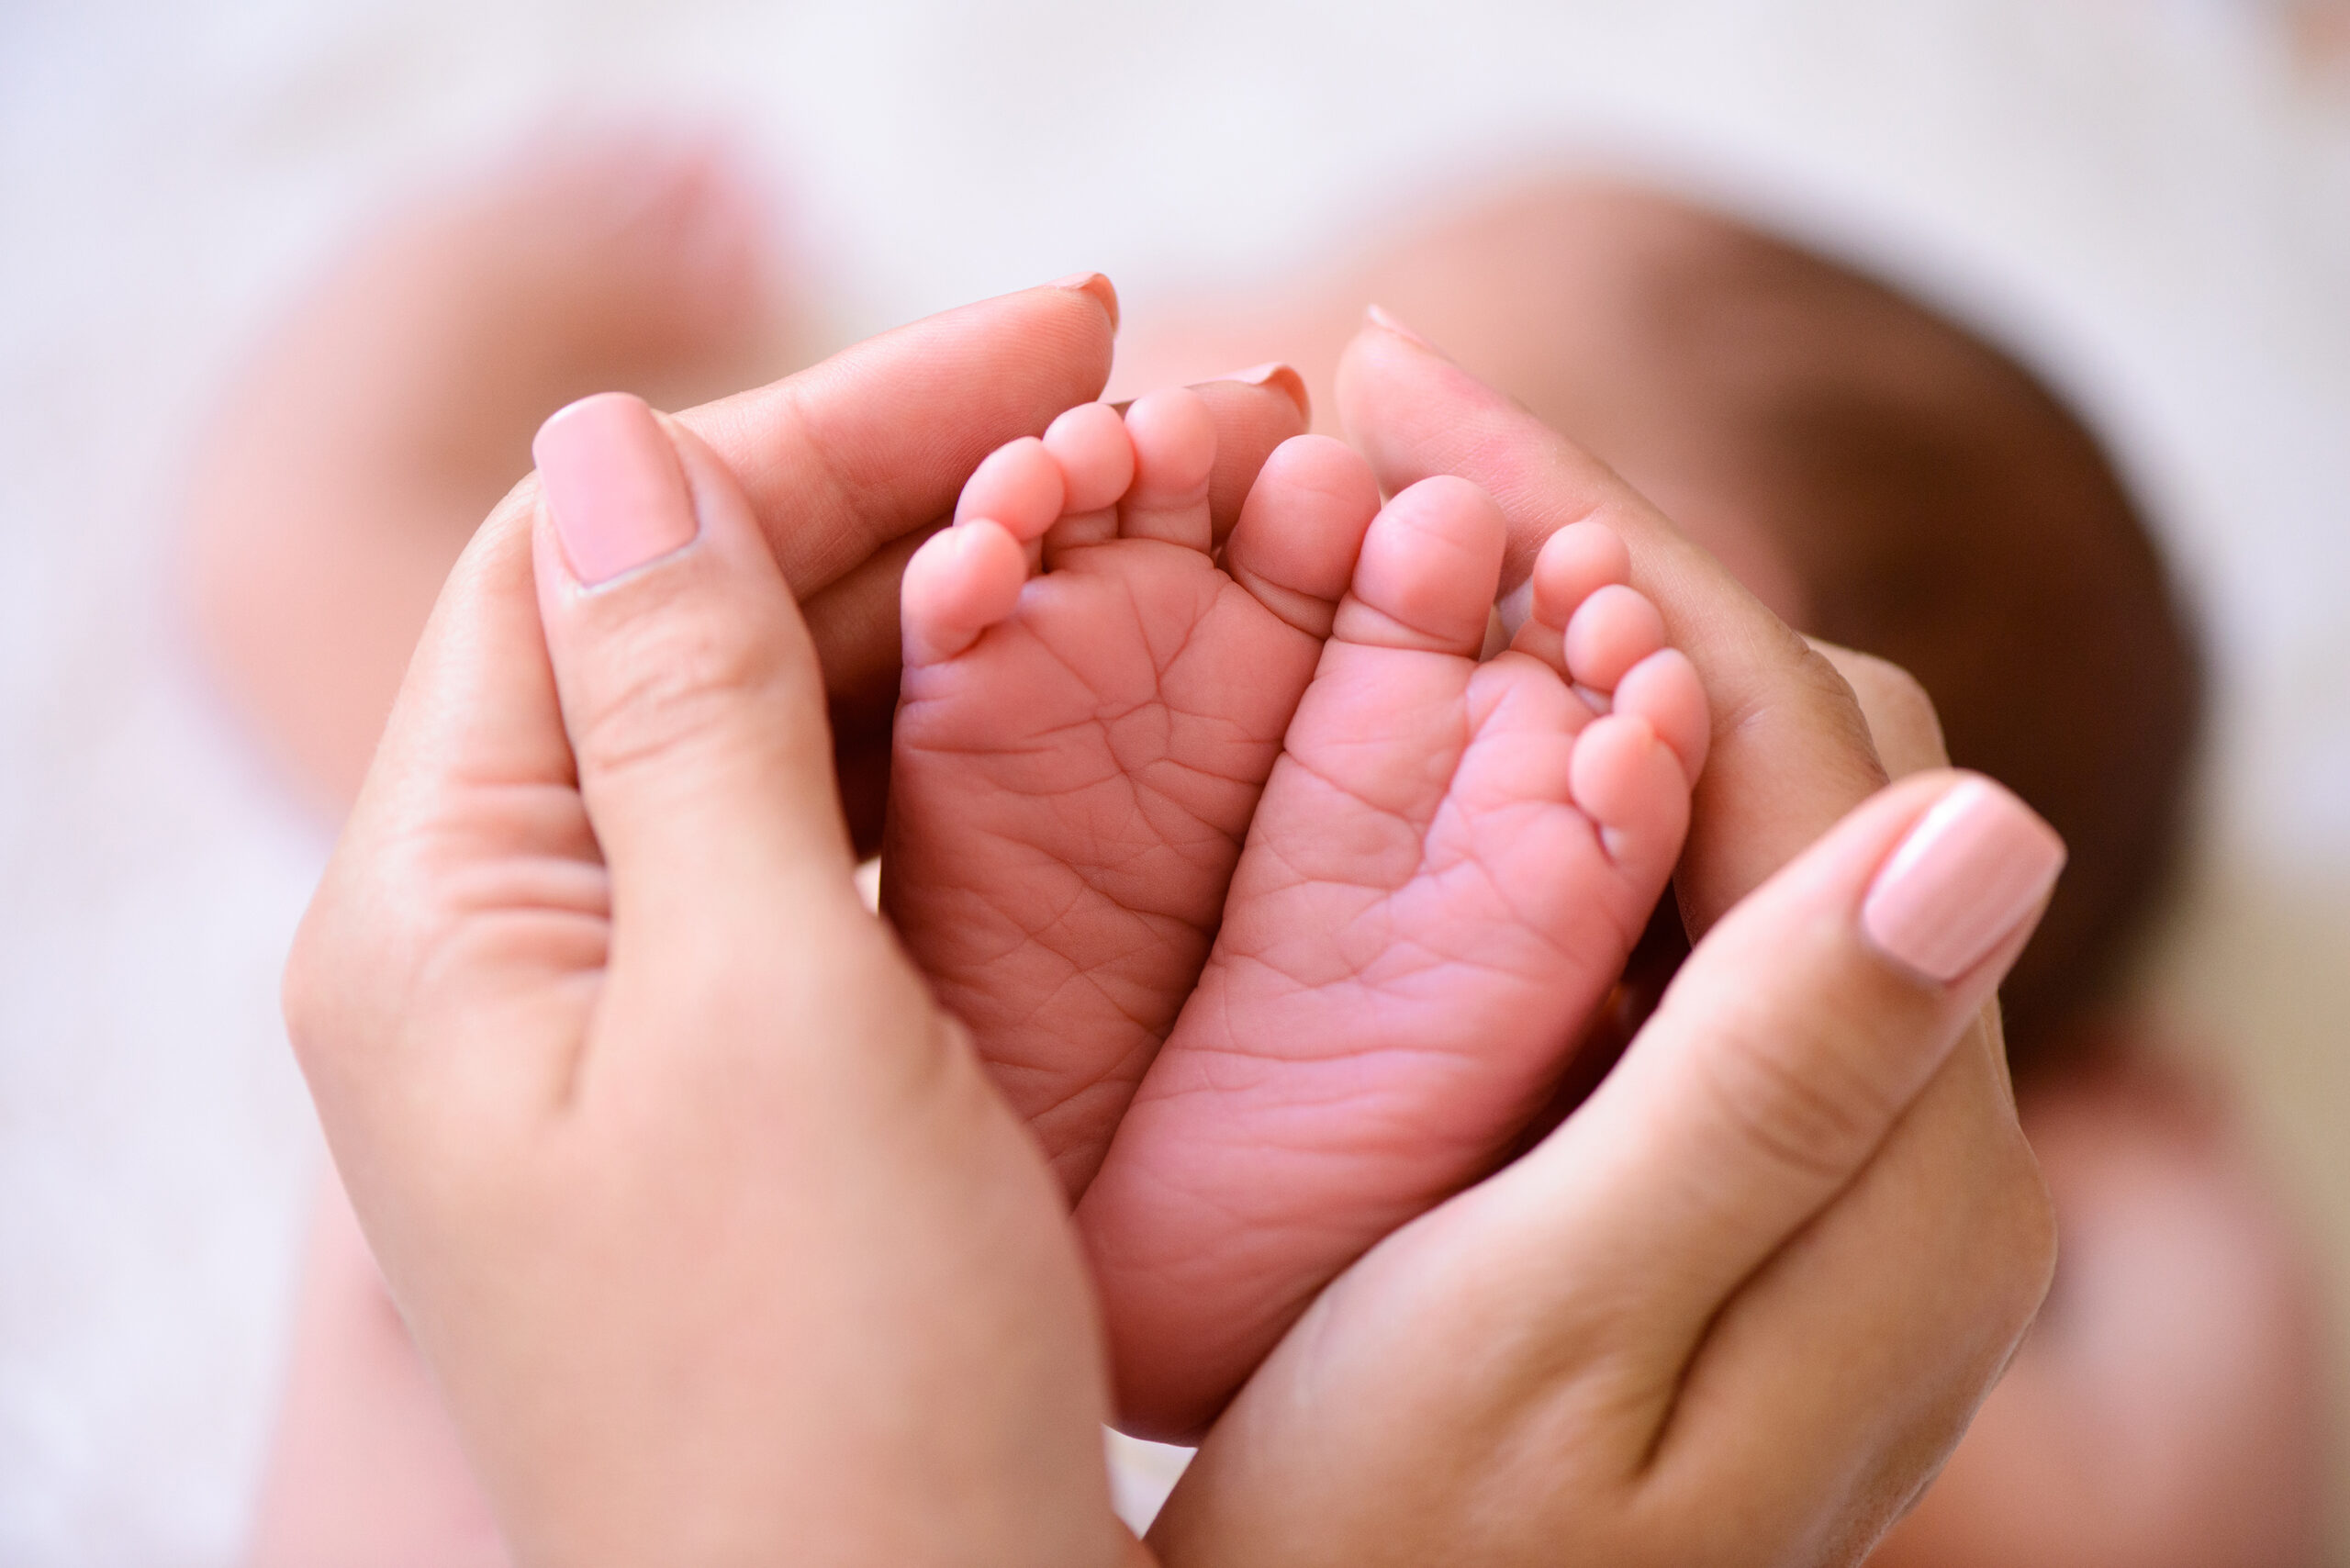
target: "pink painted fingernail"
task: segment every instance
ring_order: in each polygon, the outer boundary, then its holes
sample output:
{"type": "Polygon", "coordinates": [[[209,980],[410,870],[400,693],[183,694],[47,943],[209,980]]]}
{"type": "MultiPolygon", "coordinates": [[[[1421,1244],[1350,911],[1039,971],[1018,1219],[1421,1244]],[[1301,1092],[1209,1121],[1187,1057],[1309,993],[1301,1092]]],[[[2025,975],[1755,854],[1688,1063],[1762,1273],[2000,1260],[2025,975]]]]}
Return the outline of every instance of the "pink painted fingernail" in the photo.
{"type": "Polygon", "coordinates": [[[1887,957],[1941,984],[1964,976],[2011,934],[2044,898],[2066,859],[2065,846],[2053,829],[2007,790],[1986,779],[1972,777],[1956,786],[1922,817],[1880,869],[1863,900],[1860,920],[1864,938],[1887,957]]]}
{"type": "Polygon", "coordinates": [[[1114,286],[1107,276],[1098,272],[1079,272],[1053,281],[1050,286],[1085,293],[1094,297],[1106,312],[1113,333],[1117,330],[1121,320],[1120,304],[1114,286]]]}
{"type": "Polygon", "coordinates": [[[565,407],[543,424],[532,446],[550,514],[573,576],[585,587],[600,584],[687,545],[699,532],[695,510],[672,441],[646,403],[632,395],[618,392],[595,395],[565,407]]]}
{"type": "Polygon", "coordinates": [[[1366,318],[1375,325],[1427,353],[1449,361],[1450,357],[1426,337],[1405,324],[1380,305],[1374,303],[1367,306],[1366,318]]]}
{"type": "Polygon", "coordinates": [[[1310,396],[1302,374],[1285,363],[1276,360],[1210,379],[1237,382],[1257,386],[1276,386],[1295,405],[1301,416],[1311,420],[1310,396]]]}

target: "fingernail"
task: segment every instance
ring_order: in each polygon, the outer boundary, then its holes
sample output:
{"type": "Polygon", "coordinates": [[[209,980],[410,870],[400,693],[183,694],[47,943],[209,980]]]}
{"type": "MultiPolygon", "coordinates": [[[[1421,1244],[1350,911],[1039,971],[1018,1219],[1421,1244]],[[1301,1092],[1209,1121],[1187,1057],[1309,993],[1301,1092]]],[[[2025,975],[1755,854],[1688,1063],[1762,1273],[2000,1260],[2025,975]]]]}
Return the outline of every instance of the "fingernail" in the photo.
{"type": "Polygon", "coordinates": [[[1426,352],[1449,361],[1451,357],[1423,335],[1406,325],[1380,305],[1373,303],[1367,307],[1366,316],[1371,322],[1426,352]]]}
{"type": "Polygon", "coordinates": [[[627,393],[604,393],[568,405],[543,423],[532,445],[547,506],[570,569],[582,586],[596,586],[681,548],[696,537],[699,524],[672,441],[645,402],[627,393]]]}
{"type": "Polygon", "coordinates": [[[1310,396],[1302,374],[1287,364],[1276,360],[1210,379],[1238,382],[1256,386],[1274,386],[1289,398],[1296,407],[1301,416],[1310,421],[1311,416],[1310,396]]]}
{"type": "Polygon", "coordinates": [[[1861,926],[1865,938],[1885,955],[1936,982],[1947,983],[1964,975],[2011,934],[2048,892],[2067,857],[2064,843],[2049,825],[2004,788],[1978,777],[1958,784],[1921,818],[1879,871],[1862,903],[1861,926]]]}
{"type": "Polygon", "coordinates": [[[1051,286],[1085,293],[1094,297],[1106,312],[1113,333],[1117,330],[1121,319],[1119,300],[1114,286],[1107,276],[1098,272],[1079,272],[1053,281],[1051,286]]]}

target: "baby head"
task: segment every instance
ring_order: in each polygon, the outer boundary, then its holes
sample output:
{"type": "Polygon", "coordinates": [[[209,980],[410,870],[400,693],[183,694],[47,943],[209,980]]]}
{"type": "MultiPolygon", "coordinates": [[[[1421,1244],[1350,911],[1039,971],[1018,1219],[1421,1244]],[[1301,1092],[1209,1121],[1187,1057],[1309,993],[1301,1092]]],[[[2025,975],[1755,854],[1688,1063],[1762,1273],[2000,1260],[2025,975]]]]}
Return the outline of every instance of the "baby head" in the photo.
{"type": "Polygon", "coordinates": [[[2098,1000],[2155,897],[2178,840],[2200,698],[2197,651],[2144,523],[2095,435],[2032,372],[1967,328],[1860,272],[1724,216],[1651,191],[1580,183],[1531,189],[1396,249],[1349,292],[1381,299],[1549,422],[1592,448],[1720,557],[1792,625],[1905,666],[1935,699],[1953,760],[2008,781],[2065,834],[2073,857],[2044,924],[2006,988],[2010,1043],[2021,1063],[2047,1055],[2082,1009],[2098,1000]]]}

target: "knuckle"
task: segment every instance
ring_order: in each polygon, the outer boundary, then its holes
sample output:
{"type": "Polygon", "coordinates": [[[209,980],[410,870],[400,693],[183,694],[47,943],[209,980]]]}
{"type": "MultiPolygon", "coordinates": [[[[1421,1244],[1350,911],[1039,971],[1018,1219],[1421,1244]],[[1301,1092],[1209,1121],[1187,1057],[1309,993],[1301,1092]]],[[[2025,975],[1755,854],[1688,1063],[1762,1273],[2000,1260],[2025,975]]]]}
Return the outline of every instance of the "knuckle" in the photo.
{"type": "Polygon", "coordinates": [[[452,968],[462,968],[472,889],[483,880],[468,834],[429,817],[388,828],[379,820],[352,829],[330,862],[293,937],[280,979],[280,1009],[290,1046],[314,1092],[330,1083],[373,1071],[386,1047],[407,1033],[441,995],[464,987],[449,979],[452,968]]]}
{"type": "Polygon", "coordinates": [[[280,983],[281,1014],[294,1055],[313,1088],[341,1073],[402,1015],[414,972],[417,927],[424,922],[423,901],[399,897],[401,878],[385,875],[381,868],[357,875],[340,864],[330,865],[290,945],[280,983]]]}
{"type": "Polygon", "coordinates": [[[1830,658],[1852,690],[1879,752],[1896,773],[1914,771],[1917,767],[1941,765],[1947,761],[1947,749],[1936,705],[1922,683],[1903,666],[1874,655],[1837,648],[1830,658]]]}
{"type": "Polygon", "coordinates": [[[1879,711],[1908,729],[1932,728],[1939,723],[1934,703],[1921,682],[1905,667],[1874,655],[1854,652],[1847,655],[1851,664],[1846,676],[1854,683],[1873,718],[1879,711]]]}
{"type": "Polygon", "coordinates": [[[1717,746],[1729,737],[1752,734],[1772,750],[1785,745],[1779,733],[1791,720],[1807,731],[1809,748],[1817,752],[1825,742],[1828,754],[1874,757],[1875,749],[1861,700],[1837,663],[1842,652],[1817,644],[1773,622],[1759,633],[1752,662],[1756,667],[1776,672],[1774,678],[1739,681],[1721,690],[1708,685],[1717,746]]]}
{"type": "Polygon", "coordinates": [[[1849,1030],[1818,1021],[1808,1036],[1767,1013],[1741,1020],[1720,1048],[1707,1055],[1708,1086],[1721,1118],[1735,1137],[1774,1164],[1818,1181],[1841,1182],[1856,1170],[1881,1140],[1902,1107],[1890,1086],[1862,1065],[1879,1054],[1866,1041],[1839,1037],[1820,1050],[1817,1029],[1849,1030]]]}
{"type": "Polygon", "coordinates": [[[698,750],[742,734],[748,717],[771,714],[792,693],[789,672],[772,647],[757,638],[688,617],[663,617],[655,624],[632,626],[607,650],[587,715],[576,727],[573,743],[582,772],[610,774],[631,771],[654,759],[698,750]]]}

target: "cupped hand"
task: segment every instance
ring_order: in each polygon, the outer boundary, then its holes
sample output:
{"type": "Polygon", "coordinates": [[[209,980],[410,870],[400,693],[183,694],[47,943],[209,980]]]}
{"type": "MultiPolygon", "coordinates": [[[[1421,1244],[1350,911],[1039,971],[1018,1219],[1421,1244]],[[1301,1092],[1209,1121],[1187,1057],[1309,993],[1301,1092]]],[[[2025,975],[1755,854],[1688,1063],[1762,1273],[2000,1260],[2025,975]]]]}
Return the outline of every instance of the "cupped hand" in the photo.
{"type": "MultiPolygon", "coordinates": [[[[900,664],[898,579],[915,548],[951,517],[961,485],[983,457],[1008,441],[1042,432],[1058,413],[1098,396],[1109,374],[1119,306],[1107,278],[1083,274],[1057,286],[1024,291],[934,316],[860,343],[796,375],[679,413],[677,422],[701,438],[734,474],[806,619],[824,680],[845,809],[856,845],[868,854],[878,844],[900,664]]],[[[1230,528],[1266,455],[1307,425],[1303,381],[1284,369],[1269,378],[1216,380],[1197,386],[1216,424],[1218,455],[1209,498],[1219,533],[1230,528]]],[[[530,491],[518,489],[491,514],[490,527],[530,507],[530,491]]]]}
{"type": "MultiPolygon", "coordinates": [[[[1357,338],[1341,370],[1341,414],[1390,489],[1446,471],[1483,483],[1512,519],[1511,581],[1524,578],[1544,537],[1580,517],[1603,518],[1632,546],[1634,574],[1706,680],[1716,721],[1677,889],[1695,952],[1606,1084],[1525,1159],[1391,1237],[1326,1293],[1225,1412],[1151,1533],[1168,1564],[1508,1562],[1807,1563],[1855,1562],[1923,1488],[2005,1363],[2046,1290],[2054,1246],[2045,1192],[2017,1125],[2001,1058],[1994,991],[2036,919],[2062,853],[2046,826],[1989,781],[1933,770],[1892,785],[1854,687],[1601,465],[1406,333],[1375,324],[1357,338]]],[[[1895,771],[1940,759],[1930,711],[1896,674],[1846,658],[1863,684],[1893,701],[1895,771]]]]}
{"type": "Polygon", "coordinates": [[[926,356],[1002,340],[1004,322],[1072,308],[1038,292],[872,344],[790,392],[758,394],[704,414],[711,442],[622,397],[575,405],[541,433],[542,474],[485,525],[447,585],[287,970],[287,1018],[341,1171],[400,1308],[426,1353],[520,1562],[1113,1563],[1139,1549],[1111,1511],[1099,1440],[1106,1397],[1093,1312],[1055,1183],[963,1038],[856,897],[825,717],[828,674],[810,626],[832,620],[834,649],[870,640],[853,608],[876,550],[951,501],[962,424],[927,425],[902,403],[909,386],[948,398],[926,356]],[[714,444],[761,451],[740,487],[714,444]]]}
{"type": "MultiPolygon", "coordinates": [[[[1005,441],[1041,431],[1063,408],[1096,395],[1108,368],[1117,306],[1106,280],[1090,274],[948,312],[859,345],[800,375],[677,416],[733,469],[787,586],[799,595],[822,673],[846,816],[861,848],[878,836],[898,672],[898,573],[916,544],[950,514],[960,484],[979,457],[1005,441]]],[[[447,1417],[404,1332],[379,1318],[379,1288],[340,1193],[329,1193],[308,1270],[304,1317],[255,1547],[263,1561],[473,1561],[483,1556],[481,1507],[447,1417]]],[[[1230,527],[1264,454],[1304,428],[1304,397],[1292,372],[1199,386],[1217,427],[1219,458],[1209,498],[1218,527],[1230,527]]],[[[482,866],[532,851],[535,817],[498,810],[495,791],[463,802],[447,794],[467,776],[434,761],[454,740],[397,743],[378,772],[408,768],[406,810],[464,830],[460,859],[482,866]]],[[[534,483],[511,494],[483,527],[485,541],[459,575],[464,605],[499,605],[509,621],[531,589],[531,559],[519,543],[539,501],[534,483]]],[[[557,737],[545,715],[554,698],[545,659],[517,624],[505,624],[505,655],[533,746],[518,760],[554,777],[557,737]]],[[[314,940],[293,977],[311,991],[342,983],[314,940]]],[[[464,722],[463,671],[436,686],[440,727],[464,722]]],[[[432,925],[455,922],[445,889],[400,940],[429,941],[432,925]]],[[[424,662],[436,666],[476,633],[461,628],[436,631],[424,662]]],[[[365,924],[347,900],[322,902],[319,931],[365,924]]],[[[512,741],[494,722],[465,731],[466,744],[512,741]]],[[[357,942],[344,943],[341,958],[397,964],[357,942]]],[[[347,849],[379,884],[396,868],[367,861],[375,850],[347,849]]],[[[338,886],[347,893],[366,880],[345,871],[338,886]]]]}

